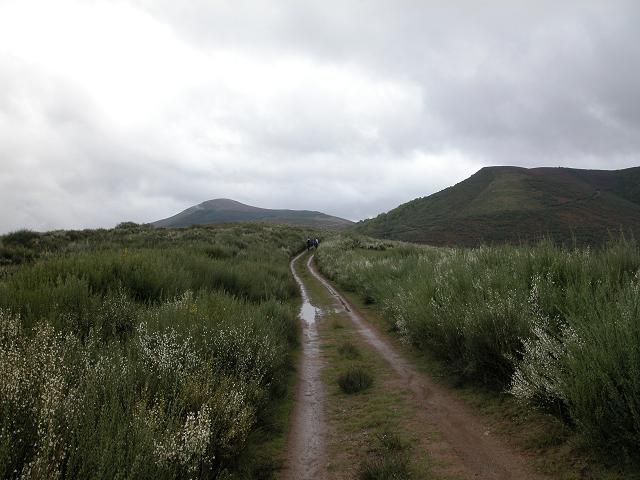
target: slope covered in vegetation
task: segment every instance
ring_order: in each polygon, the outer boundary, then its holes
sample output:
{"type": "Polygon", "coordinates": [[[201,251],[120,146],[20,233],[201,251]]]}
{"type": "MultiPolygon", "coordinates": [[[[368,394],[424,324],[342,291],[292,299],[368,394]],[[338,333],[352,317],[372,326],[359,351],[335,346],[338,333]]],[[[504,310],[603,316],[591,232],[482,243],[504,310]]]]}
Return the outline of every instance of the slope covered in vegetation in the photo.
{"type": "Polygon", "coordinates": [[[22,231],[0,237],[0,450],[0,478],[232,478],[241,471],[253,478],[264,478],[274,464],[260,464],[261,474],[250,470],[252,460],[236,463],[251,438],[261,432],[273,437],[277,428],[267,417],[273,405],[283,401],[292,347],[297,341],[296,316],[298,291],[287,267],[291,255],[303,245],[305,232],[291,228],[250,225],[173,230],[124,225],[112,230],[64,231],[41,234],[22,231]]]}
{"type": "Polygon", "coordinates": [[[484,243],[519,243],[539,240],[543,237],[549,237],[559,243],[601,244],[622,231],[633,236],[640,234],[640,167],[614,171],[605,171],[553,168],[488,167],[481,170],[463,182],[430,196],[413,200],[375,218],[358,223],[356,228],[359,232],[376,237],[424,243],[441,246],[474,246],[484,243]]]}
{"type": "Polygon", "coordinates": [[[640,249],[633,243],[618,242],[596,251],[585,249],[567,250],[546,242],[529,247],[500,246],[471,249],[437,248],[361,238],[344,238],[323,243],[316,259],[323,272],[344,288],[358,293],[368,303],[377,305],[391,329],[404,337],[417,349],[439,357],[446,366],[461,378],[490,388],[497,392],[508,391],[522,401],[555,414],[593,446],[602,447],[618,459],[639,460],[637,446],[640,442],[640,350],[640,249]]]}

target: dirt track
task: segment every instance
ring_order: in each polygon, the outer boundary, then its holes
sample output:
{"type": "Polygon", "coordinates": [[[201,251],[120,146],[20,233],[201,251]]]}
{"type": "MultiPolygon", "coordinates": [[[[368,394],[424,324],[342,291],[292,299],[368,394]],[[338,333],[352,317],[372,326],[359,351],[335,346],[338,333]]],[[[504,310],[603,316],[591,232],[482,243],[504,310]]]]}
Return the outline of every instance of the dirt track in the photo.
{"type": "MultiPolygon", "coordinates": [[[[426,375],[420,372],[408,361],[400,355],[388,340],[371,326],[331,285],[312,265],[313,255],[307,261],[307,267],[313,276],[322,283],[337,305],[344,309],[360,334],[366,341],[390,366],[404,386],[410,390],[417,407],[416,430],[421,430],[421,426],[428,425],[441,434],[442,441],[424,441],[428,449],[428,454],[445,462],[447,466],[442,473],[451,474],[471,479],[514,479],[523,480],[548,478],[533,472],[529,467],[526,457],[510,448],[500,439],[495,437],[477,416],[465,405],[444,388],[436,384],[426,375]]],[[[318,380],[319,385],[313,388],[320,388],[317,333],[314,339],[315,356],[312,362],[319,370],[311,373],[303,369],[303,384],[307,384],[309,374],[318,380]]],[[[317,469],[317,475],[302,474],[286,478],[324,478],[317,469]]],[[[303,298],[307,299],[306,292],[300,278],[294,273],[295,278],[301,286],[303,298]]],[[[299,408],[303,410],[309,406],[304,402],[299,408]]],[[[303,429],[306,422],[299,419],[295,425],[301,422],[303,429]]],[[[312,426],[316,431],[320,432],[322,427],[312,426]]],[[[320,416],[313,419],[321,421],[320,416]]]]}
{"type": "Polygon", "coordinates": [[[303,337],[301,358],[298,366],[299,378],[291,424],[291,430],[287,447],[286,468],[282,477],[287,480],[302,480],[321,479],[325,478],[324,468],[326,463],[324,456],[325,441],[324,400],[325,396],[324,387],[320,376],[322,367],[322,362],[320,356],[319,339],[316,322],[316,308],[311,304],[304,284],[295,271],[294,263],[304,254],[300,254],[291,261],[290,268],[294,277],[300,288],[303,302],[300,313],[303,337]]]}

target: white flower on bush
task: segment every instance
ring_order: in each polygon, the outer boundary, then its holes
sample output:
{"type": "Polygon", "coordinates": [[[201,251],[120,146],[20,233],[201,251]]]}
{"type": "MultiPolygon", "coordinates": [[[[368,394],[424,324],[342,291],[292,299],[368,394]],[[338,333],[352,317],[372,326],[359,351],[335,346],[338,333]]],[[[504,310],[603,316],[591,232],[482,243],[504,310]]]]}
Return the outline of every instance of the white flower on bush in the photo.
{"type": "Polygon", "coordinates": [[[216,452],[224,453],[242,448],[254,423],[255,413],[254,409],[248,402],[245,383],[223,379],[205,404],[197,411],[188,412],[180,426],[171,428],[165,423],[164,407],[161,403],[147,411],[141,405],[136,413],[136,417],[140,425],[150,430],[153,436],[153,454],[160,464],[178,464],[191,476],[197,474],[200,467],[211,467],[216,458],[216,452]]]}
{"type": "Polygon", "coordinates": [[[64,336],[47,323],[38,324],[32,336],[27,335],[22,328],[19,316],[0,310],[0,407],[3,411],[32,419],[33,431],[0,431],[1,436],[16,437],[19,442],[31,442],[33,454],[29,462],[24,465],[21,472],[21,478],[57,478],[60,474],[60,467],[67,454],[66,436],[69,430],[69,423],[77,416],[82,399],[77,386],[70,385],[68,379],[72,377],[71,368],[67,362],[66,356],[78,346],[78,339],[70,334],[64,336]]]}
{"type": "Polygon", "coordinates": [[[520,399],[544,404],[567,403],[566,384],[568,372],[568,363],[571,353],[580,347],[581,341],[576,331],[567,325],[561,325],[559,319],[549,319],[543,312],[539,304],[539,286],[542,280],[541,276],[537,274],[533,277],[529,300],[529,307],[534,315],[535,319],[531,327],[531,337],[523,340],[523,347],[522,358],[518,361],[514,360],[515,368],[510,385],[509,392],[520,399]]]}
{"type": "MultiPolygon", "coordinates": [[[[211,440],[212,427],[211,408],[206,404],[197,412],[189,412],[181,428],[172,433],[158,434],[154,441],[154,453],[157,459],[162,463],[176,462],[182,466],[191,474],[196,473],[200,462],[214,462],[213,454],[209,459],[205,456],[211,440]]],[[[162,417],[162,413],[156,410],[152,412],[152,417],[156,420],[162,417]]]]}
{"type": "Polygon", "coordinates": [[[209,346],[215,357],[216,365],[241,378],[251,379],[261,385],[269,377],[270,369],[277,365],[279,359],[284,353],[272,338],[264,335],[256,334],[250,326],[244,325],[221,328],[210,335],[209,346]]]}
{"type": "Polygon", "coordinates": [[[549,333],[544,325],[535,325],[532,329],[532,338],[523,340],[523,359],[517,363],[508,392],[521,399],[541,403],[552,403],[559,400],[565,402],[566,398],[564,391],[564,377],[562,369],[563,360],[567,353],[566,346],[561,338],[557,338],[549,333]]]}
{"type": "Polygon", "coordinates": [[[161,332],[160,331],[150,332],[146,323],[141,323],[137,328],[137,343],[143,360],[147,366],[162,375],[175,374],[180,378],[185,376],[197,367],[199,359],[193,340],[189,334],[182,339],[173,328],[169,328],[161,332]]]}

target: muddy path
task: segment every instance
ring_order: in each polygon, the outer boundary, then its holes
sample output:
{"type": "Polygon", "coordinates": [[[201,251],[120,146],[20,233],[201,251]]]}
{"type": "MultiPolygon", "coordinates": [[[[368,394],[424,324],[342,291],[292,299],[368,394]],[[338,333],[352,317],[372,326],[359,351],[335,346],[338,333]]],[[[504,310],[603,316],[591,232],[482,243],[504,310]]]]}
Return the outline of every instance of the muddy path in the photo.
{"type": "MultiPolygon", "coordinates": [[[[416,430],[427,424],[440,433],[441,439],[437,442],[426,441],[427,454],[444,461],[447,466],[441,473],[458,477],[473,479],[500,480],[513,479],[523,480],[548,478],[532,471],[526,457],[508,446],[503,439],[495,437],[481,419],[444,387],[435,383],[400,354],[387,338],[368,323],[362,316],[314,267],[312,255],[306,263],[308,270],[325,288],[328,294],[332,296],[337,307],[342,308],[354,325],[359,335],[388,363],[400,382],[412,392],[412,399],[417,407],[416,430]]],[[[300,476],[296,478],[323,478],[321,477],[300,476]]]]}
{"type": "Polygon", "coordinates": [[[295,270],[294,264],[304,255],[304,251],[290,262],[290,269],[299,286],[303,302],[299,314],[302,325],[302,350],[298,368],[299,378],[295,395],[295,405],[292,413],[291,428],[286,451],[285,466],[282,478],[286,480],[302,480],[321,479],[325,478],[324,468],[326,464],[325,451],[325,435],[324,404],[325,392],[321,377],[322,363],[320,352],[320,343],[316,321],[317,309],[311,303],[305,286],[295,270]]]}

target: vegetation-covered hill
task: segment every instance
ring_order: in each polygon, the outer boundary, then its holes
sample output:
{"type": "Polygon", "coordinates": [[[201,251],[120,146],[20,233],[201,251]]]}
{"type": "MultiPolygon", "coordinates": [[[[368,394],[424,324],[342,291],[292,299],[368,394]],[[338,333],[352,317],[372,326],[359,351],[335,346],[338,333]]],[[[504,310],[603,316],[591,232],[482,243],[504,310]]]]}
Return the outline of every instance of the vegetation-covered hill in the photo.
{"type": "Polygon", "coordinates": [[[354,222],[315,211],[299,210],[277,210],[260,208],[243,204],[229,199],[213,199],[189,208],[171,217],[151,223],[157,227],[184,227],[194,225],[245,221],[261,221],[273,223],[296,225],[313,227],[341,229],[350,226],[354,222]]]}
{"type": "Polygon", "coordinates": [[[598,244],[622,231],[637,237],[640,232],[640,167],[614,171],[555,168],[486,167],[466,180],[435,194],[413,200],[375,218],[358,223],[356,230],[373,236],[439,245],[455,245],[470,246],[486,243],[518,242],[535,240],[546,235],[559,242],[570,242],[575,238],[580,244],[598,244]]]}

